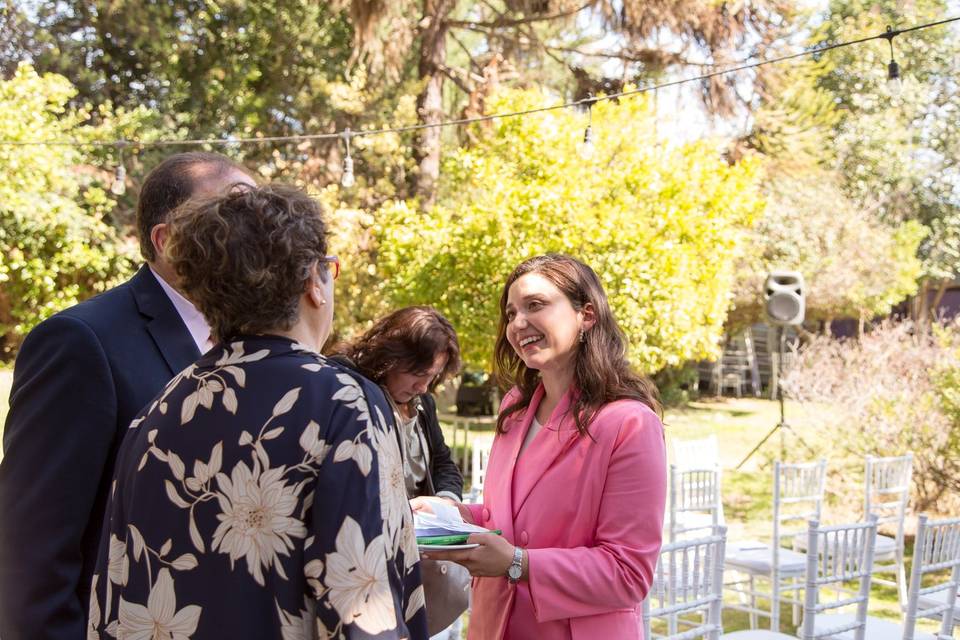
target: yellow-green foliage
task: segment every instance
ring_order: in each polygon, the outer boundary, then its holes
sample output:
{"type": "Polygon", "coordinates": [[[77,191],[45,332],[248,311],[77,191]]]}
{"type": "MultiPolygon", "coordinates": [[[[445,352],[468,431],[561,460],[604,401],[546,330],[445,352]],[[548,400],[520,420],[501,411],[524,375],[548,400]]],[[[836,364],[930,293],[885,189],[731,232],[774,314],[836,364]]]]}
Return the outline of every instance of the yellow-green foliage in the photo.
{"type": "MultiPolygon", "coordinates": [[[[5,146],[0,146],[0,361],[4,350],[14,347],[33,325],[57,311],[108,286],[131,268],[127,253],[114,230],[100,218],[110,201],[100,188],[83,189],[76,166],[82,161],[81,150],[70,146],[5,146]]],[[[13,78],[0,82],[0,139],[13,141],[74,139],[85,134],[79,123],[83,115],[65,107],[75,90],[64,77],[50,74],[41,77],[29,66],[21,65],[13,78]]]]}
{"type": "MultiPolygon", "coordinates": [[[[563,110],[484,124],[477,145],[456,151],[446,159],[438,204],[425,213],[410,203],[390,203],[378,212],[378,270],[385,294],[394,304],[431,303],[447,314],[459,332],[466,361],[474,366],[489,367],[502,284],[519,261],[550,251],[573,254],[589,263],[600,275],[617,316],[630,341],[632,360],[648,372],[710,354],[722,330],[743,233],[762,209],[753,161],[729,165],[710,141],[677,145],[657,138],[653,112],[645,98],[630,98],[619,103],[599,102],[593,108],[592,126],[596,136],[596,153],[587,161],[578,154],[587,115],[563,110]]],[[[535,90],[502,92],[488,108],[492,112],[530,108],[549,104],[553,100],[535,90]]]]}

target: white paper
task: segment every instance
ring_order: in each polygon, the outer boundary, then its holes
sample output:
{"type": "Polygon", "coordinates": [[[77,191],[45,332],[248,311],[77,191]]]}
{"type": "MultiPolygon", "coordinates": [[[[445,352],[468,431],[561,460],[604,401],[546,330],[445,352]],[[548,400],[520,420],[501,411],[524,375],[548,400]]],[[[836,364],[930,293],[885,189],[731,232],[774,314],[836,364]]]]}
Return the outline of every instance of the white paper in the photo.
{"type": "Polygon", "coordinates": [[[415,535],[420,536],[428,536],[451,535],[467,533],[480,533],[489,531],[482,527],[465,522],[462,518],[458,509],[441,499],[429,499],[431,508],[435,510],[433,514],[420,511],[414,513],[415,535]]]}

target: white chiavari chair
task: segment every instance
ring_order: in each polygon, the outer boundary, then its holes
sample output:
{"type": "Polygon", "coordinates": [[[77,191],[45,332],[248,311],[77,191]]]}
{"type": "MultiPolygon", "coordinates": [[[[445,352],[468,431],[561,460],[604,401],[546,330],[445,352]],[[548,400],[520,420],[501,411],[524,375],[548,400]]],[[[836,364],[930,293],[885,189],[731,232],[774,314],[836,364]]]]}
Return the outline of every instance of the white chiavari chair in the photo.
{"type": "MultiPolygon", "coordinates": [[[[954,607],[946,606],[946,602],[956,599],[958,586],[960,582],[960,518],[940,521],[928,521],[926,516],[920,515],[910,582],[903,625],[868,615],[866,619],[866,639],[871,640],[951,640],[954,623],[954,607]],[[925,618],[939,620],[940,626],[937,634],[916,630],[916,620],[925,618]],[[938,597],[939,593],[943,595],[942,601],[938,597]],[[937,577],[946,572],[946,577],[937,577]]],[[[823,617],[817,620],[817,628],[830,628],[849,621],[851,616],[843,614],[823,617]]],[[[850,631],[832,636],[838,640],[854,640],[854,635],[850,631]]]]}
{"type": "Polygon", "coordinates": [[[699,468],[681,468],[673,463],[670,467],[669,501],[668,518],[668,541],[673,542],[684,537],[707,535],[718,526],[723,524],[723,516],[721,498],[721,473],[719,467],[699,468]]]}
{"type": "Polygon", "coordinates": [[[671,444],[674,462],[680,469],[693,468],[710,468],[719,465],[719,447],[717,437],[714,433],[704,438],[687,440],[671,438],[671,444]]]}
{"type": "Polygon", "coordinates": [[[805,640],[834,639],[847,632],[855,640],[875,640],[866,634],[867,617],[876,531],[876,517],[872,515],[867,523],[822,527],[814,519],[808,523],[805,577],[805,589],[803,621],[797,637],[774,630],[756,630],[738,631],[721,636],[721,640],[805,640]],[[848,593],[845,586],[851,582],[856,582],[859,588],[848,597],[825,597],[822,592],[828,588],[848,593]],[[855,615],[845,617],[824,615],[827,611],[852,607],[856,609],[855,615]]]}
{"type": "Polygon", "coordinates": [[[466,502],[473,503],[477,503],[481,502],[486,470],[489,457],[492,446],[492,440],[485,438],[475,438],[471,444],[471,488],[469,493],[466,498],[466,502]]]}
{"type": "Polygon", "coordinates": [[[757,616],[770,617],[770,630],[780,631],[780,603],[802,604],[798,597],[806,567],[806,553],[783,547],[787,542],[793,547],[793,539],[803,530],[796,525],[812,520],[820,521],[825,488],[826,460],[816,462],[793,464],[775,462],[773,477],[773,534],[770,543],[752,540],[727,543],[726,567],[746,577],[728,583],[728,588],[738,596],[740,602],[728,604],[728,608],[744,611],[750,614],[751,628],[757,628],[757,616]],[[757,602],[759,598],[770,602],[770,610],[759,609],[757,602]],[[769,582],[769,590],[759,590],[757,580],[769,582]]]}
{"type": "Polygon", "coordinates": [[[691,640],[695,638],[718,639],[722,631],[723,566],[726,527],[715,527],[713,535],[666,544],[661,550],[655,573],[653,586],[643,604],[644,638],[648,640],[691,640]],[[660,626],[666,628],[666,634],[652,632],[652,623],[654,619],[660,620],[660,626]]]}
{"type": "Polygon", "coordinates": [[[907,595],[904,556],[904,526],[908,508],[913,464],[913,453],[904,456],[879,458],[867,455],[865,474],[865,517],[874,514],[878,516],[879,526],[890,525],[895,531],[894,536],[878,535],[874,563],[874,573],[882,576],[875,575],[874,583],[897,587],[901,606],[905,606],[907,595]],[[887,574],[893,574],[892,580],[881,577],[887,574]]]}

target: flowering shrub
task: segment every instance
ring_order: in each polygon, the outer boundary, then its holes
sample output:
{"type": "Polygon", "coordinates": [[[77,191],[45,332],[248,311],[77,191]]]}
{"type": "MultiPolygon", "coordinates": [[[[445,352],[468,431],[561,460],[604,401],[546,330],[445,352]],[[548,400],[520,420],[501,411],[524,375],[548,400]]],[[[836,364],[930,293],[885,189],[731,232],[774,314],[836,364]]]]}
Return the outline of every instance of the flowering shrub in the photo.
{"type": "Polygon", "coordinates": [[[790,397],[831,407],[831,411],[821,413],[816,438],[807,438],[825,453],[844,488],[839,493],[841,506],[856,510],[863,498],[850,479],[862,476],[864,455],[893,456],[914,452],[914,495],[911,504],[915,510],[955,510],[960,503],[960,391],[960,324],[940,325],[923,332],[909,322],[896,323],[888,321],[867,332],[860,340],[839,340],[818,336],[802,350],[796,362],[784,379],[784,387],[790,397]]]}

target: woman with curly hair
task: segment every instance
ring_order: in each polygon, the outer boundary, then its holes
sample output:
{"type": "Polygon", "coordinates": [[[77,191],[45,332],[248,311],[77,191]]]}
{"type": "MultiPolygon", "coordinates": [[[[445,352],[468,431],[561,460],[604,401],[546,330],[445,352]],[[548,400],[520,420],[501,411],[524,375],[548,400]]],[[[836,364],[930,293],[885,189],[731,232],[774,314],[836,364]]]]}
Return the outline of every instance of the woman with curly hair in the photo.
{"type": "Polygon", "coordinates": [[[500,378],[514,387],[503,399],[486,476],[483,504],[461,508],[465,519],[503,534],[473,534],[469,539],[476,549],[428,553],[424,557],[457,561],[475,576],[469,638],[487,640],[539,638],[545,640],[642,639],[640,606],[650,587],[660,547],[666,488],[664,437],[654,385],[629,367],[625,339],[615,320],[598,276],[589,266],[567,255],[549,254],[521,262],[506,281],[500,301],[500,320],[495,349],[495,367],[500,378]]]}
{"type": "Polygon", "coordinates": [[[317,203],[300,191],[281,187],[239,188],[220,198],[187,204],[170,222],[166,251],[184,293],[207,318],[217,345],[176,377],[132,423],[119,452],[89,603],[89,637],[260,638],[426,638],[426,628],[415,536],[403,482],[400,453],[387,401],[377,386],[319,354],[331,330],[334,285],[340,262],[327,254],[327,230],[317,203]]]}

